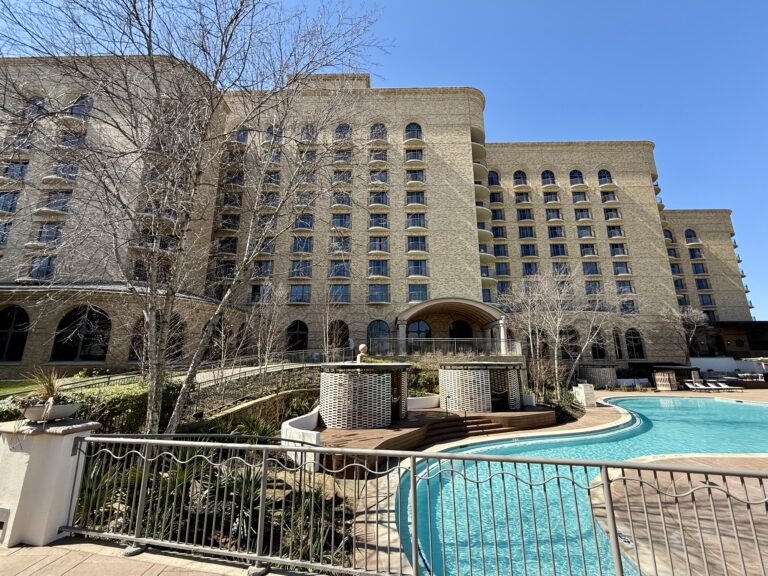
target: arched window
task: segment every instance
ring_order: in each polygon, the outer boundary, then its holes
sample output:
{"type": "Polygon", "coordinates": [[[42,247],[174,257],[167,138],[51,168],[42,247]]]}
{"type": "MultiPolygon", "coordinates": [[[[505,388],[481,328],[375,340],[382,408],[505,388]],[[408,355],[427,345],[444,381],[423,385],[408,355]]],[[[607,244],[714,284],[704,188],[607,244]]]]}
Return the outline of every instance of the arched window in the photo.
{"type": "Polygon", "coordinates": [[[414,139],[422,139],[423,135],[421,126],[417,123],[409,123],[405,128],[405,140],[414,139]]]}
{"type": "Polygon", "coordinates": [[[302,321],[296,320],[291,323],[286,330],[287,349],[290,351],[307,350],[308,346],[308,335],[309,333],[307,325],[302,321]]]}
{"type": "Polygon", "coordinates": [[[350,124],[342,123],[337,126],[335,130],[335,141],[346,141],[351,139],[352,134],[352,130],[350,124]]]}
{"type": "Polygon", "coordinates": [[[551,185],[556,184],[555,174],[550,170],[546,170],[541,173],[541,181],[542,185],[551,185]]]}
{"type": "MultiPolygon", "coordinates": [[[[177,313],[173,313],[168,330],[168,338],[166,348],[166,360],[178,360],[183,356],[186,333],[186,324],[177,313]]],[[[129,352],[129,361],[145,361],[146,339],[146,332],[145,323],[143,318],[139,318],[134,325],[133,331],[131,337],[131,346],[129,352]]]]}
{"type": "Polygon", "coordinates": [[[70,108],[68,114],[74,117],[85,120],[90,116],[93,108],[93,98],[87,95],[80,95],[70,108]]]}
{"type": "Polygon", "coordinates": [[[29,317],[25,310],[19,306],[14,305],[5,308],[0,313],[0,362],[21,362],[26,342],[29,329],[29,317]]]}
{"type": "Polygon", "coordinates": [[[632,360],[645,359],[645,352],[642,338],[639,332],[634,329],[628,329],[625,335],[625,339],[628,359],[632,360]]]}
{"type": "Polygon", "coordinates": [[[407,328],[407,337],[409,340],[428,339],[432,337],[430,324],[423,320],[419,320],[409,324],[407,328]]]}
{"type": "Polygon", "coordinates": [[[311,142],[315,141],[317,135],[317,131],[315,126],[311,124],[307,124],[302,127],[300,135],[300,140],[304,142],[311,142]]]}
{"type": "Polygon", "coordinates": [[[582,172],[579,170],[572,170],[569,175],[570,183],[572,185],[584,184],[584,180],[582,172]]]}
{"type": "Polygon", "coordinates": [[[500,178],[497,172],[493,171],[489,171],[488,176],[488,182],[489,186],[500,186],[500,178]]]}
{"type": "Polygon", "coordinates": [[[111,330],[111,321],[105,312],[95,307],[81,306],[67,313],[59,323],[55,335],[51,357],[51,361],[68,361],[72,362],[85,361],[104,361],[106,358],[111,330]]]}
{"type": "Polygon", "coordinates": [[[383,354],[389,352],[388,340],[390,336],[390,329],[388,323],[383,320],[374,320],[367,326],[367,342],[370,354],[383,354]]]}
{"type": "Polygon", "coordinates": [[[566,328],[560,331],[560,350],[561,358],[565,360],[576,360],[579,354],[579,336],[577,331],[572,328],[566,328]]]}
{"type": "Polygon", "coordinates": [[[527,185],[527,176],[525,172],[520,170],[514,172],[513,177],[513,185],[527,185]]]}
{"type": "Polygon", "coordinates": [[[613,333],[614,353],[616,359],[620,360],[624,358],[621,335],[617,329],[614,329],[613,333]]]}
{"type": "Polygon", "coordinates": [[[593,342],[591,348],[592,358],[596,360],[603,360],[607,358],[607,353],[606,344],[604,336],[602,332],[598,330],[594,334],[593,342]]]}
{"type": "Polygon", "coordinates": [[[604,169],[600,169],[598,172],[598,183],[601,185],[605,184],[609,184],[613,183],[611,174],[608,170],[604,169]]]}
{"type": "Polygon", "coordinates": [[[276,126],[269,126],[266,131],[266,140],[269,142],[273,142],[278,143],[282,142],[282,132],[280,128],[276,126]]]}
{"type": "Polygon", "coordinates": [[[388,136],[387,129],[385,125],[381,123],[376,123],[371,126],[370,131],[370,140],[387,140],[388,136]]]}
{"type": "Polygon", "coordinates": [[[665,229],[664,228],[663,232],[665,239],[669,240],[669,241],[673,242],[675,241],[674,236],[671,230],[665,229]]]}
{"type": "Polygon", "coordinates": [[[684,233],[686,242],[689,243],[698,241],[698,237],[696,232],[692,229],[686,229],[684,233]]]}
{"type": "Polygon", "coordinates": [[[350,335],[348,326],[343,320],[333,320],[328,327],[328,343],[330,348],[342,348],[347,346],[350,335]]]}

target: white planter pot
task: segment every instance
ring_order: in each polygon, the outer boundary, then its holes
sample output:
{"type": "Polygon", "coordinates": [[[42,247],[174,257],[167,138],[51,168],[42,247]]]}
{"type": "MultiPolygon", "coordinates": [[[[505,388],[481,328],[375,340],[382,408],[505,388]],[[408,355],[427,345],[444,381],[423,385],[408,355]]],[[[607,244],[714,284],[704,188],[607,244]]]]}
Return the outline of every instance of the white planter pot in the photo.
{"type": "Polygon", "coordinates": [[[534,394],[522,394],[522,402],[524,407],[526,406],[535,407],[536,405],[536,395],[534,394]]]}
{"type": "Polygon", "coordinates": [[[43,415],[47,405],[42,404],[31,406],[23,409],[23,417],[32,422],[46,422],[73,417],[80,407],[80,403],[74,403],[72,404],[59,404],[53,405],[45,417],[43,415]]]}

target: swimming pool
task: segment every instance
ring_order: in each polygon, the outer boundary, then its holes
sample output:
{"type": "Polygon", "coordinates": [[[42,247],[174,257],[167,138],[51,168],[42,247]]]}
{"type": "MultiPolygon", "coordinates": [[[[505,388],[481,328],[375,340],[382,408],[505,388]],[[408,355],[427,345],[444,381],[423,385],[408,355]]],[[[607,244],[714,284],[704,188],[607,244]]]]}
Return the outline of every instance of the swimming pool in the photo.
{"type": "MultiPolygon", "coordinates": [[[[562,566],[567,562],[574,574],[611,574],[610,544],[603,530],[593,522],[587,487],[599,472],[597,468],[565,469],[552,466],[513,467],[488,462],[434,460],[423,464],[417,473],[418,533],[423,572],[440,575],[511,574],[539,575],[568,573],[562,566]],[[541,547],[541,534],[548,534],[547,546],[541,547]]],[[[472,444],[452,449],[447,452],[538,458],[604,460],[624,460],[656,454],[709,453],[768,453],[768,405],[717,399],[645,396],[616,398],[609,401],[632,412],[632,420],[621,426],[598,432],[524,438],[472,444]]],[[[404,520],[406,494],[401,490],[399,501],[401,537],[405,543],[410,538],[408,525],[404,520]]]]}

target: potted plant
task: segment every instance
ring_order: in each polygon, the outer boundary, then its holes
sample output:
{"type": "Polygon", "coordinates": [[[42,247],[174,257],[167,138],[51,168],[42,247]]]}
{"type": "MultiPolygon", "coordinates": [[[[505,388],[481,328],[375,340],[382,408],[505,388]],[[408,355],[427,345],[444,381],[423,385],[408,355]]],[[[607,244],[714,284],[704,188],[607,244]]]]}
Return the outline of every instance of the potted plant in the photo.
{"type": "Polygon", "coordinates": [[[62,383],[55,369],[48,372],[39,368],[27,378],[35,384],[35,389],[27,395],[14,401],[25,419],[32,422],[47,422],[72,417],[81,406],[73,399],[64,395],[61,388],[62,383]]]}
{"type": "Polygon", "coordinates": [[[525,388],[522,395],[522,404],[525,408],[526,406],[535,407],[536,405],[536,395],[530,388],[525,388]]]}

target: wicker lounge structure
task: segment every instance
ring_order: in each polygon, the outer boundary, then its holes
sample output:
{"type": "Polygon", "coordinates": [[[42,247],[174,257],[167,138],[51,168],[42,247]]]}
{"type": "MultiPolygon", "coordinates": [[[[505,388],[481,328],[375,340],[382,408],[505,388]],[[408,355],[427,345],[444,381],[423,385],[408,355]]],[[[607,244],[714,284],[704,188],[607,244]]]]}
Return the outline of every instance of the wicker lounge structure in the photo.
{"type": "Polygon", "coordinates": [[[492,412],[494,398],[504,398],[505,409],[518,410],[522,407],[521,397],[522,381],[522,364],[517,362],[464,362],[460,363],[445,363],[440,365],[439,375],[440,387],[440,404],[445,410],[455,412],[492,412]]]}

